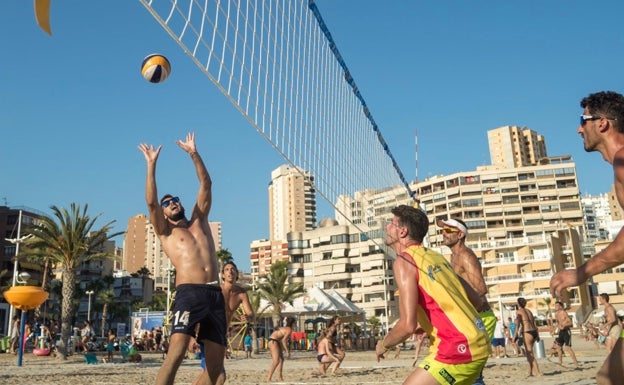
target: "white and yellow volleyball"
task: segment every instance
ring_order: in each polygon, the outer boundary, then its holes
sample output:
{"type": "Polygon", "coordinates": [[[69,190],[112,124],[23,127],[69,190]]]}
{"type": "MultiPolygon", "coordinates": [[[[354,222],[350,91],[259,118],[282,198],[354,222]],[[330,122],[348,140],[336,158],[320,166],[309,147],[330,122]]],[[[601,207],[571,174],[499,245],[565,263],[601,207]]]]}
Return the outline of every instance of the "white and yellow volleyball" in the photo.
{"type": "Polygon", "coordinates": [[[146,57],[142,62],[141,71],[143,77],[148,81],[152,83],[161,83],[167,79],[171,72],[171,66],[169,60],[165,56],[158,54],[151,54],[146,57]]]}

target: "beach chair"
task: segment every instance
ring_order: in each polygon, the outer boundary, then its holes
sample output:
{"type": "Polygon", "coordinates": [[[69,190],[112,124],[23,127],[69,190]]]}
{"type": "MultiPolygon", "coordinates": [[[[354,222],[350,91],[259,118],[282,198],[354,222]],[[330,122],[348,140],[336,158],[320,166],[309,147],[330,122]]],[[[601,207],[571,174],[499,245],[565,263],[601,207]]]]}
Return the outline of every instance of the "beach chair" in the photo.
{"type": "Polygon", "coordinates": [[[85,360],[87,364],[97,364],[98,362],[98,360],[96,354],[92,353],[88,353],[86,354],[85,355],[85,360]]]}

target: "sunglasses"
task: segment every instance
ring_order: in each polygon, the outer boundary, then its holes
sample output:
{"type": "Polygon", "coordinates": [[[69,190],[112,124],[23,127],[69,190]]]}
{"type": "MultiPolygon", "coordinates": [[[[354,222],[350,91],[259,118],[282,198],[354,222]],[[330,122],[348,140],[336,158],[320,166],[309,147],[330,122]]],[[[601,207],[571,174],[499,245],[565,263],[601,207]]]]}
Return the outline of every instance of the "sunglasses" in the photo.
{"type": "Polygon", "coordinates": [[[172,197],[172,198],[162,202],[161,205],[162,207],[167,208],[172,203],[177,203],[180,201],[179,197],[172,197]]]}
{"type": "Polygon", "coordinates": [[[589,121],[593,121],[598,120],[602,118],[604,118],[608,120],[612,120],[617,121],[617,119],[615,118],[610,118],[601,116],[587,115],[583,114],[581,115],[580,116],[580,124],[581,126],[585,126],[586,122],[589,121]]]}
{"type": "Polygon", "coordinates": [[[455,233],[459,232],[459,229],[447,227],[445,227],[442,229],[443,233],[455,233]]]}

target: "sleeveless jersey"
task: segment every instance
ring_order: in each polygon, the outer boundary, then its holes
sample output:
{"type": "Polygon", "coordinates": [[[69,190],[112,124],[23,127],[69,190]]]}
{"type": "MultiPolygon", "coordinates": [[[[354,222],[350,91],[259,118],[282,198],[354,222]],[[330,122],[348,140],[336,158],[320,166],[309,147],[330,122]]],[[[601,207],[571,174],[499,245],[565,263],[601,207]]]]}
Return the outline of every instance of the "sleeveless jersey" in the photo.
{"type": "Polygon", "coordinates": [[[490,342],[481,319],[469,299],[462,285],[449,262],[445,259],[443,255],[419,245],[411,245],[401,255],[407,259],[411,257],[417,268],[416,278],[419,290],[417,320],[429,336],[431,341],[430,355],[434,355],[436,361],[451,364],[463,364],[479,359],[488,357],[490,353],[490,342]]]}

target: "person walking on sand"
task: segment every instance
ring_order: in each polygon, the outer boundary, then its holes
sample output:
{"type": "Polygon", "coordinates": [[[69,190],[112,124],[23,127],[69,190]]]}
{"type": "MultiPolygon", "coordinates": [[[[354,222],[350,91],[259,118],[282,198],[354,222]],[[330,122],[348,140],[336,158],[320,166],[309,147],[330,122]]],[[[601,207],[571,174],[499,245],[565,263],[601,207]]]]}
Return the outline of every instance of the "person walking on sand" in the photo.
{"type": "Polygon", "coordinates": [[[332,345],[332,330],[328,328],[323,331],[320,341],[319,340],[317,347],[317,359],[319,363],[319,370],[321,374],[325,375],[327,371],[332,364],[334,365],[331,373],[334,374],[339,367],[342,362],[343,356],[342,358],[334,354],[334,350],[332,345]]]}
{"type": "Polygon", "coordinates": [[[533,314],[525,308],[526,304],[526,299],[520,296],[517,300],[518,308],[516,312],[516,325],[522,325],[521,330],[517,330],[515,331],[523,333],[523,342],[525,353],[529,366],[529,376],[541,376],[538,364],[533,352],[534,348],[534,343],[540,340],[538,331],[535,323],[533,314]]]}
{"type": "Polygon", "coordinates": [[[574,366],[578,366],[578,362],[575,354],[572,348],[572,335],[571,328],[573,325],[572,321],[567,313],[564,309],[562,301],[555,301],[555,318],[557,322],[558,331],[558,335],[555,339],[555,348],[557,352],[559,361],[559,365],[563,365],[562,361],[563,351],[563,347],[565,347],[566,351],[570,356],[573,362],[574,366]]]}
{"type": "Polygon", "coordinates": [[[196,380],[197,384],[215,384],[224,367],[226,340],[226,318],[224,297],[218,281],[219,273],[214,240],[207,218],[212,205],[212,181],[202,159],[197,150],[194,133],[188,133],[185,141],[177,140],[176,144],[190,156],[200,184],[196,202],[192,210],[190,219],[186,218],[184,206],[178,197],[167,194],[158,200],[156,181],[156,165],[162,146],[155,147],[144,143],[138,145],[147,163],[146,189],[145,194],[151,222],[165,252],[171,261],[176,271],[176,294],[172,309],[173,316],[168,351],[156,378],[156,385],[172,385],[179,367],[186,354],[186,350],[193,335],[203,345],[206,353],[206,371],[202,372],[196,380]]]}
{"type": "Polygon", "coordinates": [[[428,355],[404,381],[404,385],[441,384],[470,385],[481,372],[486,363],[491,350],[491,344],[482,321],[472,303],[478,301],[479,295],[455,273],[451,265],[442,254],[424,247],[422,243],[429,226],[429,221],[425,213],[417,208],[401,204],[391,210],[393,217],[386,224],[385,244],[397,254],[393,266],[393,274],[399,290],[399,320],[384,338],[377,343],[375,351],[378,360],[385,358],[384,354],[416,332],[420,325],[431,338],[431,344],[428,355]]]}
{"type": "MultiPolygon", "coordinates": [[[[589,152],[598,151],[606,162],[612,165],[614,180],[613,187],[619,206],[624,208],[624,96],[612,91],[603,91],[591,94],[581,100],[580,105],[583,110],[577,132],[582,138],[585,151],[589,152]]],[[[612,243],[577,268],[560,271],[553,275],[550,284],[550,289],[553,297],[558,298],[567,288],[579,285],[595,275],[624,263],[624,232],[621,228],[617,235],[612,243]]],[[[601,385],[612,385],[621,384],[624,377],[624,333],[617,340],[596,377],[597,383],[601,385]]]]}
{"type": "Polygon", "coordinates": [[[285,326],[280,327],[272,332],[268,340],[268,347],[272,360],[268,373],[267,382],[271,382],[275,371],[277,368],[277,373],[278,381],[284,381],[283,374],[284,352],[286,352],[286,357],[290,358],[290,353],[288,345],[289,344],[288,339],[293,331],[293,326],[295,323],[295,318],[287,318],[284,322],[285,326]]]}

